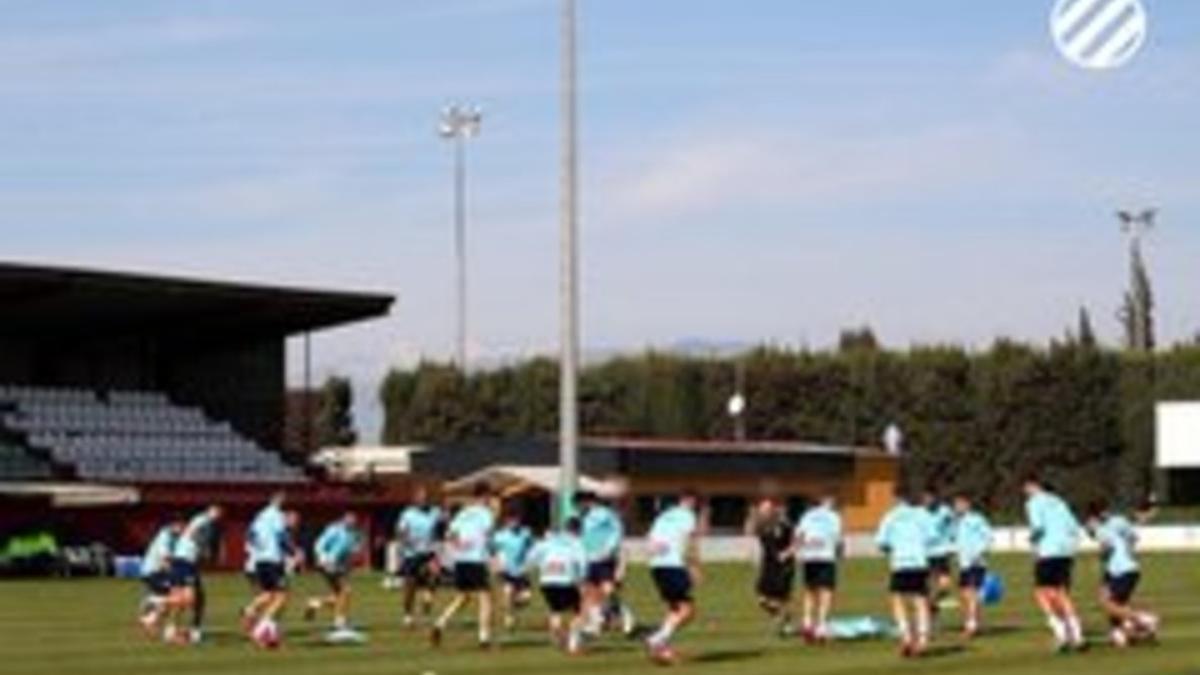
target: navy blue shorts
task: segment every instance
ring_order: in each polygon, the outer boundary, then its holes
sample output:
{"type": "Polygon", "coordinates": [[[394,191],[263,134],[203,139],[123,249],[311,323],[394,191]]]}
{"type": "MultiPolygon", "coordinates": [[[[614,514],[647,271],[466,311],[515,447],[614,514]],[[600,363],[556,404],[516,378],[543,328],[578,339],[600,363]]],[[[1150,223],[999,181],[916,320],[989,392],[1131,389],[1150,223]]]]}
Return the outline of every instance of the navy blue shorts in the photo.
{"type": "Polygon", "coordinates": [[[169,594],[172,588],[172,578],[169,572],[161,571],[143,577],[142,581],[148,592],[152,596],[165,596],[169,594]]]}
{"type": "Polygon", "coordinates": [[[580,611],[582,603],[581,594],[577,586],[542,586],[541,591],[547,606],[551,612],[556,614],[567,613],[576,614],[580,611]]]}
{"type": "Polygon", "coordinates": [[[512,588],[517,591],[527,591],[531,586],[529,579],[523,575],[517,575],[506,573],[502,573],[500,577],[503,584],[512,588]]]}
{"type": "Polygon", "coordinates": [[[1135,571],[1120,576],[1104,575],[1103,583],[1112,601],[1119,605],[1128,605],[1132,599],[1140,582],[1140,573],[1135,571]]]}
{"type": "Polygon", "coordinates": [[[258,562],[255,567],[255,578],[259,589],[266,592],[274,592],[286,590],[288,586],[288,580],[285,568],[282,563],[272,562],[258,562]]]}
{"type": "Polygon", "coordinates": [[[929,558],[929,568],[931,575],[937,577],[950,576],[952,568],[952,563],[950,555],[934,556],[929,558]]]}
{"type": "Polygon", "coordinates": [[[652,577],[661,599],[674,610],[679,605],[692,602],[692,582],[690,572],[684,568],[663,567],[651,569],[652,577]]]}
{"type": "Polygon", "coordinates": [[[454,565],[454,588],[460,592],[483,592],[490,589],[490,575],[486,563],[460,562],[454,565]]]}
{"type": "Polygon", "coordinates": [[[1036,588],[1069,588],[1072,583],[1074,560],[1067,557],[1042,558],[1036,561],[1034,573],[1036,588]]]}
{"type": "Polygon", "coordinates": [[[587,567],[586,574],[586,582],[591,585],[599,585],[616,581],[619,562],[615,556],[607,559],[590,562],[587,567]]]}
{"type": "Polygon", "coordinates": [[[431,552],[416,553],[405,556],[402,561],[400,571],[401,576],[419,587],[431,587],[436,585],[437,577],[434,567],[435,555],[431,552]]]}
{"type": "Polygon", "coordinates": [[[806,562],[803,567],[804,586],[807,590],[834,590],[837,586],[837,568],[834,562],[806,562]]]}
{"type": "Polygon", "coordinates": [[[182,559],[172,559],[170,562],[170,574],[172,586],[178,588],[193,588],[197,586],[200,578],[198,568],[196,564],[190,561],[182,559]]]}
{"type": "Polygon", "coordinates": [[[974,565],[961,570],[959,576],[959,588],[978,590],[982,588],[985,579],[987,575],[987,568],[982,565],[974,565]]]}
{"type": "Polygon", "coordinates": [[[925,569],[918,570],[899,570],[892,573],[889,585],[889,589],[892,594],[907,596],[927,596],[929,592],[929,571],[925,569]]]}

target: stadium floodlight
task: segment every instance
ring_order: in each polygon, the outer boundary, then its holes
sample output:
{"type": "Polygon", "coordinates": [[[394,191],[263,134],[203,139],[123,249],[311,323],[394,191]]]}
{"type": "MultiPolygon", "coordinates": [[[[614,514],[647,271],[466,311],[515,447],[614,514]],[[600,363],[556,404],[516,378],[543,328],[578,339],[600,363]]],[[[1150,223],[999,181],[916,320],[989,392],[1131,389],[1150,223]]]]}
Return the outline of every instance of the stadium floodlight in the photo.
{"type": "Polygon", "coordinates": [[[1128,233],[1134,236],[1139,236],[1146,231],[1153,228],[1157,211],[1155,208],[1148,208],[1136,213],[1130,210],[1117,210],[1117,216],[1121,224],[1121,228],[1123,232],[1128,233]]]}
{"type": "Polygon", "coordinates": [[[560,435],[560,472],[557,517],[561,523],[572,510],[571,505],[578,480],[579,428],[577,391],[579,362],[578,217],[577,88],[576,0],[561,0],[560,12],[561,84],[561,132],[562,136],[560,182],[561,197],[560,212],[560,435]]]}
{"type": "Polygon", "coordinates": [[[465,372],[468,364],[466,242],[466,174],[465,141],[479,135],[483,113],[476,107],[468,107],[455,104],[445,107],[441,114],[438,129],[438,136],[454,144],[454,219],[455,236],[457,329],[456,363],[465,372]]]}
{"type": "Polygon", "coordinates": [[[727,412],[734,423],[734,440],[740,443],[746,440],[745,414],[748,402],[744,394],[745,386],[745,369],[743,360],[739,358],[735,367],[735,377],[734,392],[727,401],[727,412]]]}

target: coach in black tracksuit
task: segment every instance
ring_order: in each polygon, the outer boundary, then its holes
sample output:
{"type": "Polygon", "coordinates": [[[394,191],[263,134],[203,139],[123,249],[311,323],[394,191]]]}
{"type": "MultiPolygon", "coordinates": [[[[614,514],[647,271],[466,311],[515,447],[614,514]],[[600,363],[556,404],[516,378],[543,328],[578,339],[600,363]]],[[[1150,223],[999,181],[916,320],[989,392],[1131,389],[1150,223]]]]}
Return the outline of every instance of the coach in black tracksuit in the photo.
{"type": "Polygon", "coordinates": [[[781,505],[773,499],[767,498],[760,501],[756,511],[754,530],[760,546],[760,562],[756,590],[760,605],[768,614],[776,619],[781,633],[786,634],[792,631],[790,604],[796,569],[794,554],[791,550],[793,539],[793,526],[787,518],[781,505]]]}

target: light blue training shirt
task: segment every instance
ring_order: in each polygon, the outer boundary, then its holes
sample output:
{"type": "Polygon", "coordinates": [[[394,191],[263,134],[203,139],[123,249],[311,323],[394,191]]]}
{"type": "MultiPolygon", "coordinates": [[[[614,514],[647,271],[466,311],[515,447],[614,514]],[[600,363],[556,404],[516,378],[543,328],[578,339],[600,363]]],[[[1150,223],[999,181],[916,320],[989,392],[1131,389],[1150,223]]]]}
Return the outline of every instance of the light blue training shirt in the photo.
{"type": "Polygon", "coordinates": [[[1066,502],[1056,495],[1047,491],[1038,491],[1026,501],[1026,512],[1031,538],[1037,559],[1070,558],[1076,554],[1079,544],[1080,524],[1066,502]]]}
{"type": "Polygon", "coordinates": [[[653,523],[647,538],[650,552],[650,567],[655,568],[685,568],[687,564],[687,553],[691,538],[697,527],[697,516],[692,509],[680,505],[676,505],[659,514],[653,523]]]}
{"type": "Polygon", "coordinates": [[[566,533],[550,533],[534,546],[528,557],[527,567],[537,571],[540,585],[544,587],[567,587],[578,586],[583,580],[586,573],[587,557],[584,545],[580,538],[566,533]]]}
{"type": "Polygon", "coordinates": [[[795,529],[796,539],[801,542],[800,557],[804,562],[836,562],[843,533],[842,519],[836,511],[822,504],[809,510],[804,513],[795,529]]]}
{"type": "Polygon", "coordinates": [[[484,505],[474,504],[465,507],[457,513],[448,528],[448,537],[453,545],[452,555],[454,563],[486,563],[489,558],[491,534],[495,524],[495,517],[491,510],[484,505]]]}
{"type": "Polygon", "coordinates": [[[876,536],[876,544],[888,555],[890,567],[894,572],[928,570],[930,545],[934,537],[933,519],[924,507],[902,503],[892,508],[881,521],[876,536]]]}
{"type": "Polygon", "coordinates": [[[595,504],[588,509],[581,522],[581,538],[590,562],[604,561],[615,557],[619,553],[621,544],[624,537],[624,526],[618,514],[611,508],[602,504],[595,504]]]}

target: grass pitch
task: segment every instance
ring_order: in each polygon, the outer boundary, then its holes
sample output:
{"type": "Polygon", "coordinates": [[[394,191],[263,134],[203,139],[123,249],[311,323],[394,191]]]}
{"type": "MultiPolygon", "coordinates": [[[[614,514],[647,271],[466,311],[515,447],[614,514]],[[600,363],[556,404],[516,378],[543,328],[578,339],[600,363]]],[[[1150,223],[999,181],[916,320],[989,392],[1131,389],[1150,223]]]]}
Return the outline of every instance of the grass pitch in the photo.
{"type": "MultiPolygon", "coordinates": [[[[441,651],[429,650],[424,631],[404,632],[399,626],[399,594],[381,589],[376,576],[357,575],[355,622],[369,633],[368,645],[331,647],[321,641],[324,624],[303,624],[299,611],[303,596],[323,588],[313,574],[295,580],[292,606],[285,620],[286,642],[280,652],[258,652],[237,633],[235,613],[249,594],[244,580],[234,575],[209,575],[210,640],[191,649],[150,643],[135,628],[133,616],[141,587],[134,582],[112,580],[0,581],[0,674],[75,675],[96,673],[118,675],[253,674],[257,673],[399,675],[614,673],[629,675],[663,671],[647,661],[638,643],[607,635],[583,657],[567,657],[547,647],[540,601],[526,611],[521,629],[501,636],[497,650],[484,653],[474,647],[474,630],[465,625],[452,628],[441,651]]],[[[1029,562],[1025,557],[1004,557],[994,563],[1009,584],[1006,600],[988,615],[989,633],[969,645],[961,645],[956,635],[957,617],[952,610],[944,619],[948,627],[935,642],[935,654],[919,661],[901,661],[889,640],[811,648],[773,636],[769,624],[756,607],[751,589],[753,573],[749,565],[710,565],[698,594],[702,616],[676,643],[686,660],[674,670],[691,673],[874,675],[884,672],[998,675],[1085,672],[1108,675],[1178,675],[1200,673],[1200,611],[1194,556],[1148,556],[1140,598],[1165,618],[1161,645],[1118,651],[1103,643],[1106,626],[1094,603],[1097,566],[1094,559],[1080,559],[1075,593],[1096,646],[1087,655],[1057,656],[1050,653],[1047,632],[1030,599],[1029,562]]],[[[878,561],[853,561],[844,565],[838,615],[886,615],[883,565],[878,561]]],[[[661,611],[643,568],[631,569],[627,596],[644,622],[657,622],[661,611]]]]}

